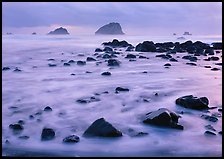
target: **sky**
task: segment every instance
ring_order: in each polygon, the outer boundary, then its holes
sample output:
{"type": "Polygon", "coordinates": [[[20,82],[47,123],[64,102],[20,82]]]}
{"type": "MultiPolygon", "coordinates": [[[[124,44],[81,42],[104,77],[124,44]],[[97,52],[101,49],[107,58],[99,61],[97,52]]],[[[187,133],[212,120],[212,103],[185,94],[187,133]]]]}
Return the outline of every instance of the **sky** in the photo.
{"type": "Polygon", "coordinates": [[[222,35],[222,2],[2,2],[2,30],[4,35],[7,32],[11,32],[15,34],[30,34],[35,31],[38,34],[45,34],[61,26],[66,28],[71,35],[90,35],[94,34],[96,30],[102,26],[111,22],[119,22],[124,33],[128,35],[171,35],[175,33],[182,35],[184,31],[188,31],[194,35],[222,35]]]}

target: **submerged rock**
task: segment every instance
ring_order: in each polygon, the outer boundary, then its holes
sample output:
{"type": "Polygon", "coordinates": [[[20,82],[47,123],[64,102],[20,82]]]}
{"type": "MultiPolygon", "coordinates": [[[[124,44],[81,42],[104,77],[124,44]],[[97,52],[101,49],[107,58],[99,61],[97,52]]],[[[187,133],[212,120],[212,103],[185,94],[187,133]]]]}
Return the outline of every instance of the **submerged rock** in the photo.
{"type": "Polygon", "coordinates": [[[179,97],[181,98],[176,99],[176,104],[177,104],[184,107],[194,109],[200,110],[204,109],[208,109],[209,107],[208,108],[209,101],[207,97],[200,97],[202,98],[195,97],[192,95],[186,95],[188,96],[179,97]]]}
{"type": "Polygon", "coordinates": [[[55,135],[55,131],[53,129],[49,128],[43,128],[41,135],[41,140],[45,140],[43,141],[47,140],[51,140],[54,139],[55,135]]]}
{"type": "Polygon", "coordinates": [[[110,76],[112,74],[109,72],[104,72],[100,75],[106,76],[110,76]]]}
{"type": "Polygon", "coordinates": [[[119,66],[120,65],[120,61],[119,61],[115,59],[109,59],[108,62],[108,64],[106,65],[111,66],[119,66]]]}
{"type": "Polygon", "coordinates": [[[10,70],[10,68],[8,67],[3,67],[2,69],[3,71],[8,70],[10,70]]]}
{"type": "Polygon", "coordinates": [[[210,70],[215,71],[221,70],[218,68],[213,68],[210,70]]]}
{"type": "Polygon", "coordinates": [[[74,135],[71,135],[66,137],[63,139],[64,144],[65,143],[76,143],[80,141],[80,138],[78,136],[74,135]]]}
{"type": "Polygon", "coordinates": [[[136,55],[131,54],[127,54],[125,58],[136,58],[136,55]]]}
{"type": "Polygon", "coordinates": [[[201,118],[205,119],[212,122],[217,122],[218,121],[218,117],[217,119],[216,117],[203,114],[202,116],[201,114],[201,118]]]}
{"type": "Polygon", "coordinates": [[[115,90],[116,93],[121,92],[129,91],[129,89],[127,88],[117,87],[115,90]]]}
{"type": "Polygon", "coordinates": [[[147,113],[144,120],[143,119],[143,123],[156,125],[159,126],[168,127],[172,128],[179,129],[183,130],[184,128],[183,126],[178,124],[178,119],[180,116],[169,110],[165,108],[161,108],[156,111],[151,112],[147,113]]]}
{"type": "Polygon", "coordinates": [[[83,135],[87,137],[97,136],[104,137],[118,137],[122,136],[122,133],[118,130],[111,124],[104,119],[105,118],[101,118],[99,119],[98,119],[92,123],[84,133],[83,135]]]}
{"type": "Polygon", "coordinates": [[[166,64],[163,65],[165,66],[171,66],[171,64],[170,63],[166,63],[166,64]]]}
{"type": "Polygon", "coordinates": [[[48,111],[46,112],[52,111],[52,108],[48,106],[44,108],[44,111],[48,111]]]}
{"type": "Polygon", "coordinates": [[[84,61],[77,61],[77,65],[84,66],[82,65],[86,65],[86,62],[84,61]]]}
{"type": "Polygon", "coordinates": [[[97,48],[96,47],[95,52],[102,52],[103,50],[99,48],[97,48]]]}
{"type": "Polygon", "coordinates": [[[93,96],[94,97],[89,97],[81,99],[76,100],[76,102],[80,103],[81,104],[86,104],[92,102],[96,102],[100,101],[100,99],[93,96]]]}
{"type": "Polygon", "coordinates": [[[49,67],[54,67],[58,65],[55,64],[48,64],[49,67]]]}
{"type": "Polygon", "coordinates": [[[97,60],[91,57],[87,57],[86,61],[95,61],[97,60]]]}
{"type": "Polygon", "coordinates": [[[208,135],[214,135],[215,136],[217,134],[211,131],[207,131],[209,130],[205,131],[205,133],[203,134],[208,135]]]}
{"type": "Polygon", "coordinates": [[[10,123],[9,128],[15,131],[20,131],[24,129],[22,125],[18,123],[14,123],[16,124],[11,124],[10,123]]]}
{"type": "Polygon", "coordinates": [[[21,72],[23,70],[18,69],[20,68],[16,68],[15,67],[14,72],[21,72]]]}
{"type": "Polygon", "coordinates": [[[195,63],[189,62],[185,63],[188,65],[197,66],[197,64],[195,63]]]}

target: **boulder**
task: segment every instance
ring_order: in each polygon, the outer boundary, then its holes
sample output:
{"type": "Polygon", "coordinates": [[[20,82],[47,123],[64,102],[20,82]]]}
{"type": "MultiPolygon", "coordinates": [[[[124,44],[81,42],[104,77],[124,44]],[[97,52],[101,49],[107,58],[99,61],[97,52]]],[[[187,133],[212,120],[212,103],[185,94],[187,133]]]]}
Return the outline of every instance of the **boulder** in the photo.
{"type": "Polygon", "coordinates": [[[77,65],[83,66],[81,65],[86,65],[86,62],[84,61],[77,61],[77,65]]]}
{"type": "Polygon", "coordinates": [[[18,123],[14,123],[16,124],[10,124],[9,127],[11,129],[14,131],[20,131],[24,129],[22,125],[18,123]]]}
{"type": "Polygon", "coordinates": [[[217,43],[212,43],[213,47],[213,49],[222,49],[222,42],[215,42],[217,43]]]}
{"type": "Polygon", "coordinates": [[[112,52],[114,50],[110,47],[107,47],[107,46],[102,50],[105,52],[112,52]]]}
{"type": "Polygon", "coordinates": [[[10,68],[8,67],[3,67],[2,69],[3,71],[8,70],[10,70],[10,68]]]}
{"type": "Polygon", "coordinates": [[[80,138],[78,136],[74,135],[71,135],[66,137],[63,139],[64,144],[65,143],[76,143],[80,141],[80,138]]]}
{"type": "Polygon", "coordinates": [[[171,66],[171,64],[170,63],[166,63],[166,64],[163,65],[165,66],[171,66]]]}
{"type": "Polygon", "coordinates": [[[188,95],[186,96],[181,97],[177,99],[176,100],[176,104],[187,108],[199,110],[206,109],[210,108],[208,107],[209,101],[207,97],[203,97],[197,98],[199,97],[195,97],[192,95],[188,95]]]}
{"type": "Polygon", "coordinates": [[[112,74],[109,72],[104,72],[100,75],[106,76],[110,76],[112,74]]]}
{"type": "Polygon", "coordinates": [[[136,58],[136,55],[131,54],[127,54],[125,58],[136,58]]]}
{"type": "Polygon", "coordinates": [[[116,93],[121,92],[125,92],[130,90],[127,88],[117,87],[115,90],[116,93]]]}
{"type": "Polygon", "coordinates": [[[53,110],[52,109],[52,108],[48,106],[47,105],[44,109],[44,111],[48,112],[53,110]]]}
{"type": "Polygon", "coordinates": [[[120,24],[118,23],[113,22],[108,24],[107,24],[99,28],[95,33],[96,35],[101,34],[110,34],[112,35],[121,34],[121,35],[125,33],[123,32],[120,24]]]}
{"type": "Polygon", "coordinates": [[[91,57],[87,57],[86,61],[95,61],[97,60],[91,57]]]}
{"type": "Polygon", "coordinates": [[[135,51],[144,52],[156,52],[156,47],[152,41],[145,41],[142,43],[140,43],[136,46],[135,51]]]}
{"type": "Polygon", "coordinates": [[[197,64],[195,63],[189,62],[185,63],[188,65],[197,66],[197,64]]]}
{"type": "Polygon", "coordinates": [[[178,124],[178,120],[180,116],[173,112],[165,108],[161,108],[156,111],[153,111],[146,114],[145,119],[144,118],[143,123],[155,125],[164,127],[168,127],[172,128],[179,129],[183,130],[184,128],[183,126],[178,124]]]}
{"type": "Polygon", "coordinates": [[[108,62],[108,64],[106,65],[111,66],[119,66],[120,65],[120,61],[119,61],[115,59],[109,59],[108,62]]]}
{"type": "Polygon", "coordinates": [[[41,140],[43,141],[50,140],[54,139],[55,135],[55,131],[53,129],[49,128],[43,128],[41,135],[41,140]]]}
{"type": "Polygon", "coordinates": [[[209,116],[209,115],[204,114],[200,116],[202,117],[200,118],[202,118],[209,121],[213,122],[217,122],[218,120],[218,118],[213,116],[209,116]]]}
{"type": "Polygon", "coordinates": [[[117,39],[113,39],[113,41],[111,42],[107,42],[101,43],[105,46],[110,46],[114,48],[119,47],[134,47],[132,45],[127,42],[123,40],[124,41],[118,41],[117,39]]]}
{"type": "Polygon", "coordinates": [[[83,135],[87,137],[99,136],[102,137],[118,137],[122,136],[122,132],[121,132],[114,127],[113,125],[108,122],[103,118],[99,118],[101,119],[98,119],[92,123],[84,133],[83,135]]]}
{"type": "Polygon", "coordinates": [[[103,50],[99,48],[97,48],[96,47],[95,52],[102,52],[103,50]]]}

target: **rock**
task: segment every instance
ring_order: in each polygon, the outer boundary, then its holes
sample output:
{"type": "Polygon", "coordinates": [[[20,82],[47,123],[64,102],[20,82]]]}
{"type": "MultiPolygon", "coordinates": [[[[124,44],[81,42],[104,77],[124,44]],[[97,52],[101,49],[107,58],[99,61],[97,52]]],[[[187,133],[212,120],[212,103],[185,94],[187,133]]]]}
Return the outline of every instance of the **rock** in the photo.
{"type": "Polygon", "coordinates": [[[48,64],[49,67],[54,67],[58,65],[55,64],[48,64]]]}
{"type": "Polygon", "coordinates": [[[222,135],[222,131],[217,132],[221,135],[222,135]]]}
{"type": "Polygon", "coordinates": [[[2,69],[3,71],[10,70],[10,68],[8,67],[3,67],[2,69]]]}
{"type": "Polygon", "coordinates": [[[20,72],[22,71],[18,68],[14,69],[14,72],[20,72]]]}
{"type": "Polygon", "coordinates": [[[144,59],[148,57],[140,55],[139,58],[143,59],[144,57],[144,59]]]}
{"type": "Polygon", "coordinates": [[[208,135],[215,135],[213,136],[217,135],[213,132],[211,131],[206,130],[208,131],[204,131],[206,132],[203,134],[208,135]]]}
{"type": "Polygon", "coordinates": [[[180,116],[173,112],[165,108],[161,108],[156,111],[151,112],[147,113],[144,120],[143,119],[143,123],[155,125],[159,126],[168,127],[172,128],[179,129],[183,130],[184,128],[183,126],[178,124],[178,119],[180,116]]]}
{"type": "Polygon", "coordinates": [[[131,54],[127,54],[125,58],[136,58],[136,55],[131,54]]]}
{"type": "Polygon", "coordinates": [[[212,125],[206,125],[205,128],[213,131],[216,131],[212,125]]]}
{"type": "Polygon", "coordinates": [[[21,136],[18,137],[21,139],[25,139],[26,140],[30,138],[29,136],[25,135],[21,136]]]}
{"type": "Polygon", "coordinates": [[[215,117],[221,117],[223,115],[219,114],[221,113],[216,112],[212,113],[212,116],[215,117]]]}
{"type": "Polygon", "coordinates": [[[189,95],[181,97],[177,99],[176,100],[176,104],[177,104],[184,107],[192,109],[200,110],[204,109],[208,109],[209,107],[208,108],[209,101],[206,97],[202,97],[198,98],[199,97],[195,97],[192,95],[189,95]]]}
{"type": "Polygon", "coordinates": [[[23,125],[25,124],[24,120],[20,120],[19,119],[18,124],[23,125]]]}
{"type": "Polygon", "coordinates": [[[165,66],[171,66],[171,64],[170,63],[166,63],[166,64],[163,65],[165,66]]]}
{"type": "Polygon", "coordinates": [[[197,57],[191,56],[189,58],[190,61],[196,62],[198,60],[197,57]]]}
{"type": "Polygon", "coordinates": [[[34,116],[33,115],[29,115],[29,119],[34,119],[34,116]]]}
{"type": "Polygon", "coordinates": [[[152,41],[145,41],[142,43],[140,43],[136,46],[135,51],[144,52],[156,52],[156,47],[152,41]]]}
{"type": "Polygon", "coordinates": [[[62,65],[66,66],[70,66],[70,64],[69,63],[65,63],[62,65]]]}
{"type": "Polygon", "coordinates": [[[179,61],[174,58],[172,58],[168,61],[177,62],[179,61]]]}
{"type": "Polygon", "coordinates": [[[222,108],[219,108],[218,111],[222,112],[222,108]]]}
{"type": "Polygon", "coordinates": [[[127,88],[117,87],[115,90],[116,93],[129,91],[129,89],[127,88]]]}
{"type": "Polygon", "coordinates": [[[73,76],[77,74],[74,73],[69,74],[73,76]]]}
{"type": "Polygon", "coordinates": [[[74,63],[76,62],[73,60],[69,60],[68,62],[69,64],[74,63]]]}
{"type": "Polygon", "coordinates": [[[102,50],[105,52],[112,52],[114,50],[110,47],[106,47],[102,50]]]}
{"type": "Polygon", "coordinates": [[[184,32],[183,36],[184,35],[193,35],[188,32],[184,32]]]}
{"type": "Polygon", "coordinates": [[[134,51],[134,48],[136,47],[132,46],[128,46],[126,50],[124,51],[134,51]]]}
{"type": "Polygon", "coordinates": [[[33,31],[32,35],[36,35],[38,33],[34,32],[33,31]]]}
{"type": "Polygon", "coordinates": [[[88,103],[88,101],[84,99],[79,99],[75,101],[82,104],[84,104],[88,103]]]}
{"type": "Polygon", "coordinates": [[[133,50],[133,46],[127,42],[123,40],[124,41],[118,41],[117,39],[113,39],[113,41],[111,42],[107,42],[101,43],[105,46],[110,46],[114,48],[121,47],[132,47],[133,50]]]}
{"type": "Polygon", "coordinates": [[[203,66],[206,68],[211,68],[211,66],[203,66]]]}
{"type": "Polygon", "coordinates": [[[104,72],[100,75],[106,76],[110,76],[112,74],[109,72],[104,72]]]}
{"type": "Polygon", "coordinates": [[[210,60],[214,61],[218,61],[219,59],[219,57],[212,56],[211,58],[210,56],[210,60]]]}
{"type": "Polygon", "coordinates": [[[99,119],[98,119],[92,123],[84,133],[83,135],[89,137],[93,136],[108,137],[118,137],[122,136],[122,133],[118,130],[111,124],[104,119],[105,118],[101,118],[99,119]]]}
{"type": "Polygon", "coordinates": [[[103,50],[99,48],[97,48],[96,47],[95,52],[102,52],[103,50]]]}
{"type": "Polygon", "coordinates": [[[213,68],[210,70],[215,71],[221,70],[218,68],[213,68]]]}
{"type": "Polygon", "coordinates": [[[113,58],[112,57],[112,56],[106,53],[104,54],[103,54],[102,58],[105,59],[113,58]]]}
{"type": "Polygon", "coordinates": [[[62,27],[56,29],[53,31],[51,31],[47,34],[50,35],[68,35],[69,34],[67,30],[68,29],[66,29],[62,27]]]}
{"type": "Polygon", "coordinates": [[[215,63],[215,65],[219,65],[222,66],[222,63],[215,63]]]}
{"type": "Polygon", "coordinates": [[[42,141],[51,140],[55,138],[55,131],[51,128],[43,128],[41,135],[41,139],[42,141]]]}
{"type": "Polygon", "coordinates": [[[81,66],[86,65],[86,62],[84,61],[77,61],[77,65],[81,66]]]}
{"type": "Polygon", "coordinates": [[[125,33],[123,32],[120,24],[118,23],[113,22],[108,24],[107,24],[98,29],[95,33],[96,35],[101,34],[113,34],[111,35],[121,34],[121,35],[125,33]]]}
{"type": "Polygon", "coordinates": [[[68,143],[76,143],[80,141],[80,138],[78,136],[74,135],[72,135],[65,137],[63,140],[63,142],[68,143]]]}
{"type": "Polygon", "coordinates": [[[217,43],[212,43],[213,47],[213,49],[219,49],[217,50],[222,49],[222,42],[215,42],[217,43]]]}
{"type": "Polygon", "coordinates": [[[207,49],[205,49],[205,53],[210,55],[214,55],[214,50],[211,48],[207,49]]]}
{"type": "Polygon", "coordinates": [[[196,66],[198,65],[196,63],[189,62],[185,64],[189,65],[196,66]]]}
{"type": "Polygon", "coordinates": [[[186,50],[187,48],[192,46],[193,44],[193,42],[189,40],[190,41],[187,41],[183,43],[180,44],[180,46],[181,48],[186,50]]]}
{"type": "Polygon", "coordinates": [[[87,57],[86,61],[95,61],[97,60],[91,57],[87,57]]]}
{"type": "Polygon", "coordinates": [[[79,99],[75,101],[81,104],[86,104],[92,102],[97,102],[101,100],[99,98],[91,97],[86,97],[88,98],[79,99]]]}
{"type": "Polygon", "coordinates": [[[200,116],[202,117],[202,118],[212,122],[217,122],[218,120],[219,119],[213,116],[211,116],[204,114],[200,116]]]}
{"type": "Polygon", "coordinates": [[[48,112],[53,110],[52,109],[52,108],[48,106],[44,108],[44,111],[48,112]]]}
{"type": "Polygon", "coordinates": [[[119,61],[115,59],[109,59],[108,62],[107,66],[119,66],[120,65],[120,61],[119,61]]]}
{"type": "Polygon", "coordinates": [[[9,127],[11,129],[14,131],[20,131],[24,129],[22,125],[18,123],[14,123],[16,124],[10,124],[9,127]]]}

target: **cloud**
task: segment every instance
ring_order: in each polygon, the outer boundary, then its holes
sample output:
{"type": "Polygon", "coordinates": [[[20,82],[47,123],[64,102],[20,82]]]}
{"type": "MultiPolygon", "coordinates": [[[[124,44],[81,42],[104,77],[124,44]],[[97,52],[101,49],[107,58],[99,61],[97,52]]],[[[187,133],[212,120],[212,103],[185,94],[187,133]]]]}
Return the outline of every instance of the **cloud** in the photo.
{"type": "Polygon", "coordinates": [[[83,28],[87,27],[96,30],[103,25],[112,22],[120,22],[124,30],[124,31],[133,32],[133,30],[140,33],[144,30],[149,33],[162,32],[160,33],[171,32],[178,32],[189,31],[202,34],[210,33],[211,34],[221,34],[222,20],[222,2],[153,2],[3,2],[3,28],[43,27],[48,27],[58,24],[56,25],[83,27],[83,28]]]}

